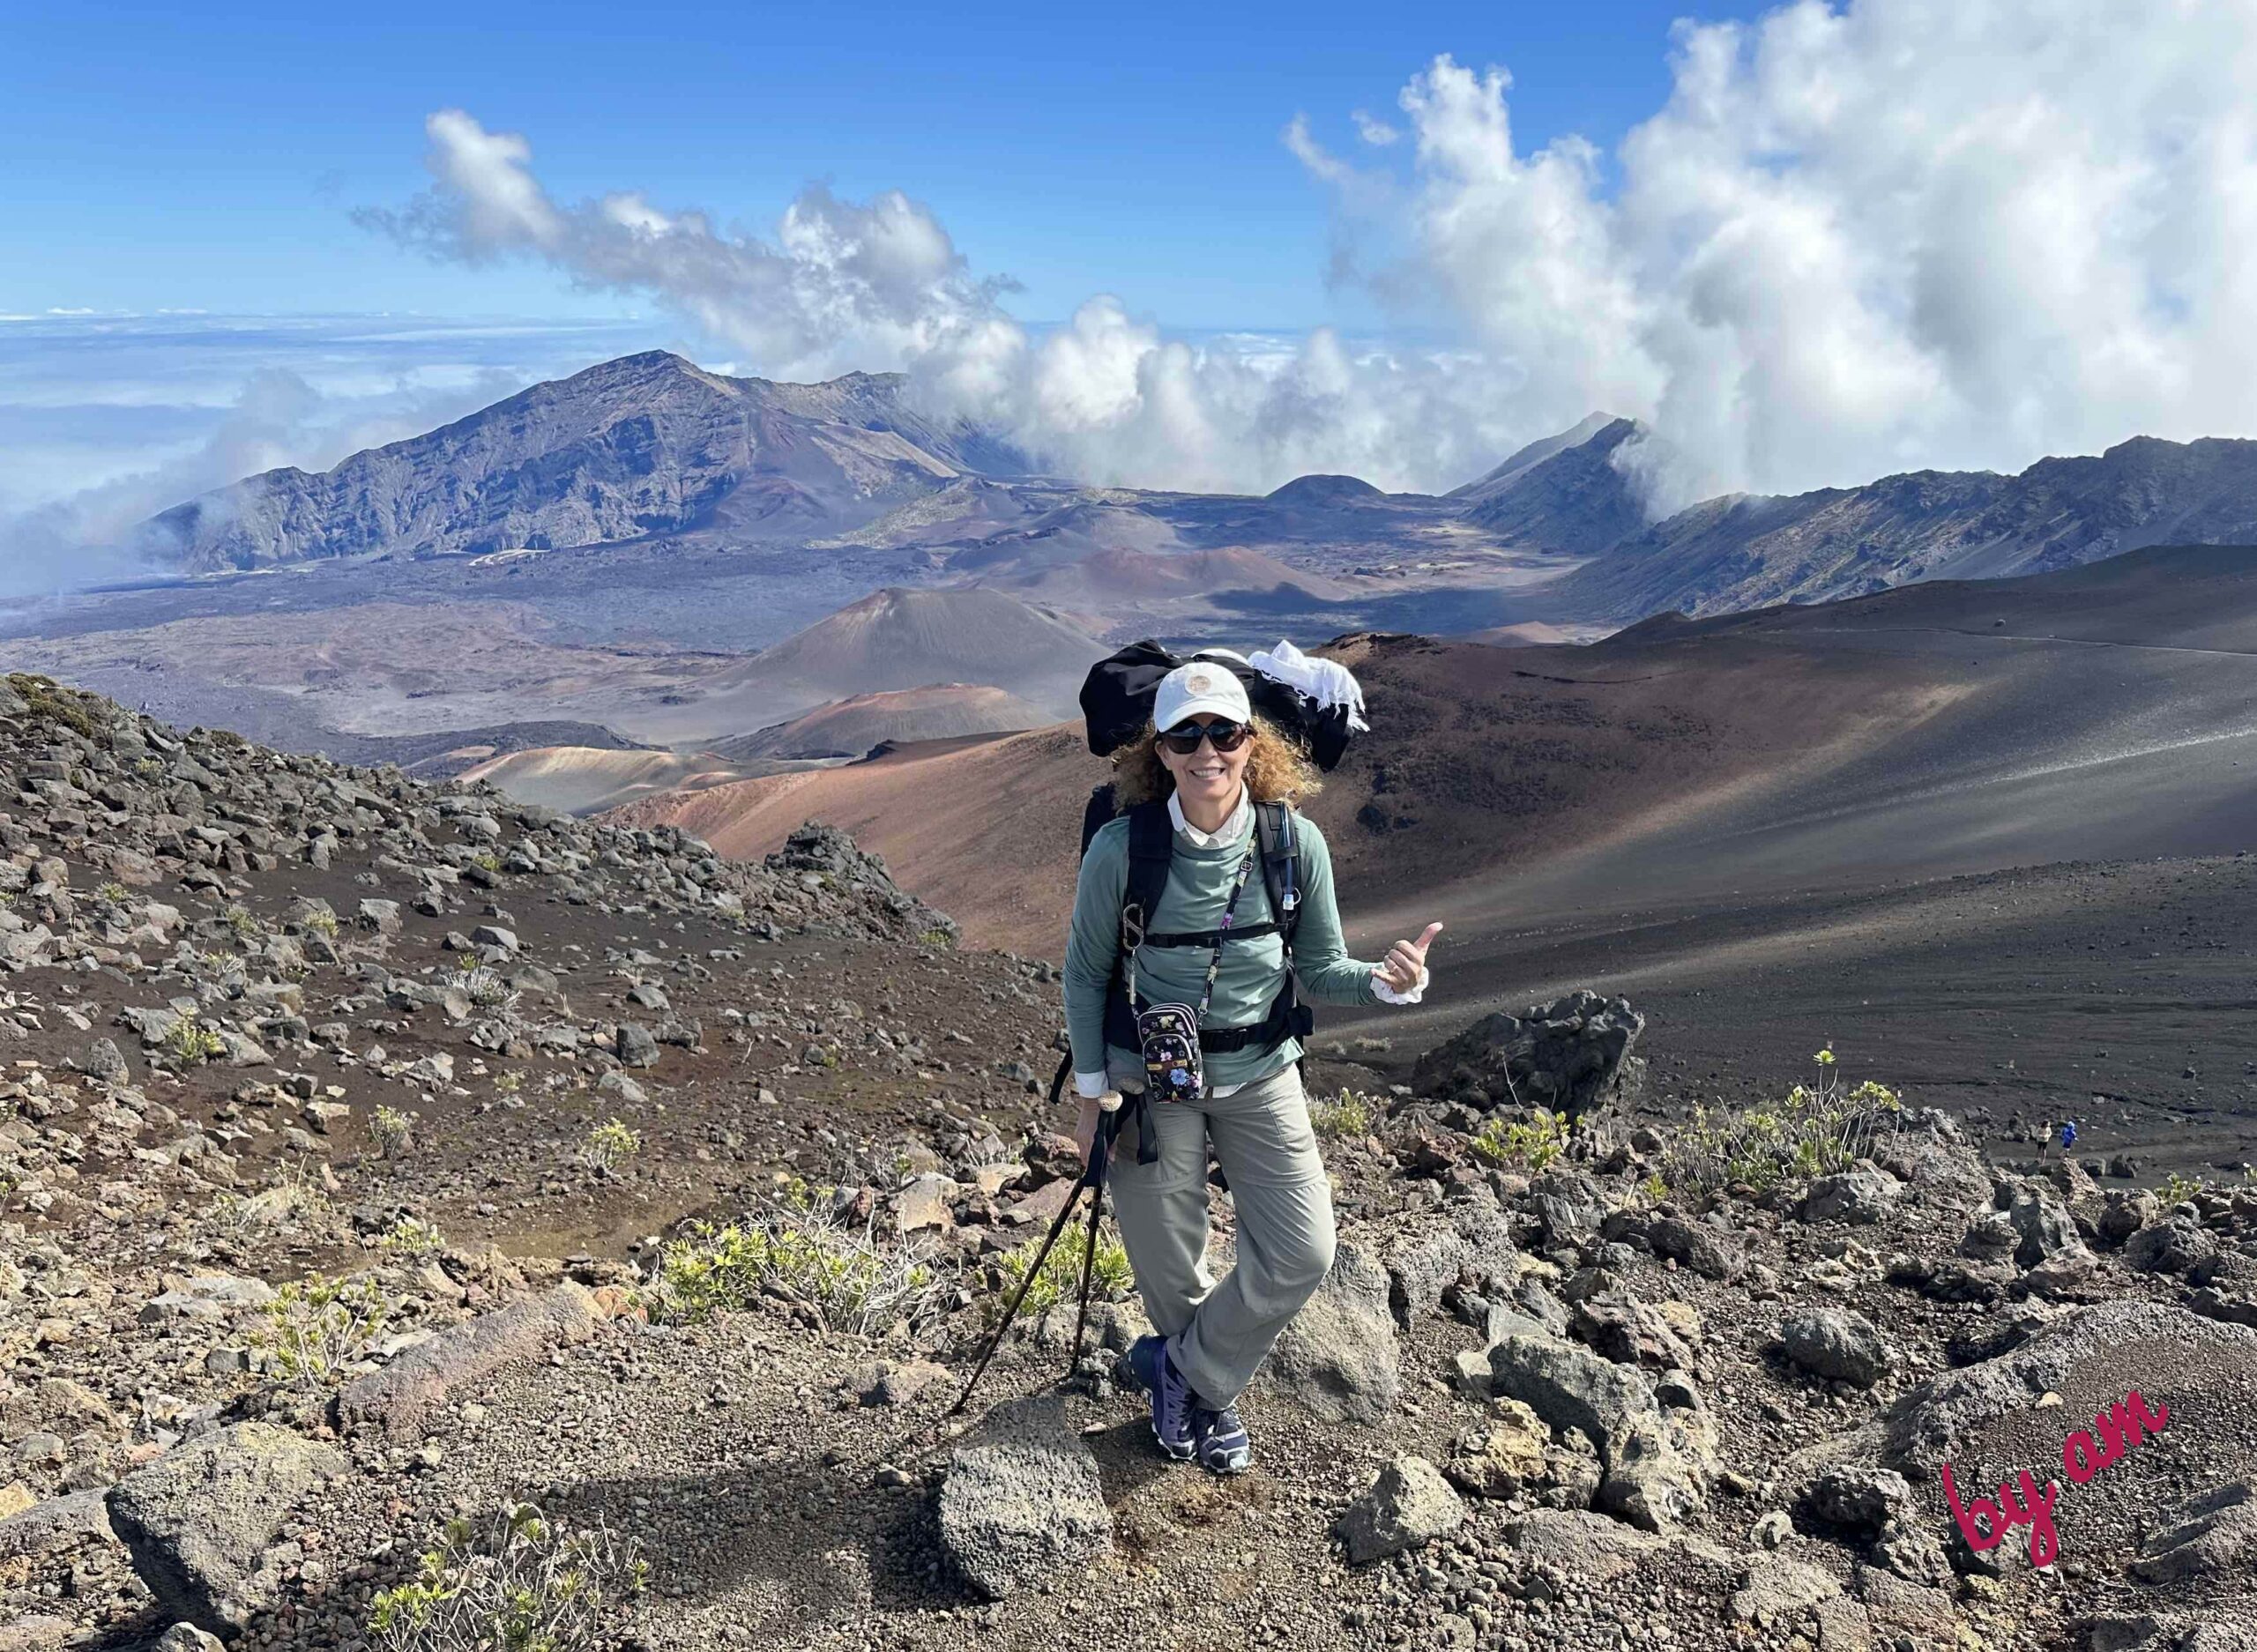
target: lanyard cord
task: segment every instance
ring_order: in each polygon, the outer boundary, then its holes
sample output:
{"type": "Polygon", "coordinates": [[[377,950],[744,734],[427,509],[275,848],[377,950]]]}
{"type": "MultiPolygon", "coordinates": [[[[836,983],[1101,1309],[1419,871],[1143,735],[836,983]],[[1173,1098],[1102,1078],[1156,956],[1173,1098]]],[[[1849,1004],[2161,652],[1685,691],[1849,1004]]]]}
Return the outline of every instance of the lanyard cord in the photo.
{"type": "MultiPolygon", "coordinates": [[[[1258,842],[1250,837],[1248,849],[1237,869],[1225,910],[1217,928],[1217,936],[1204,978],[1201,997],[1195,1014],[1195,1025],[1203,1024],[1219,971],[1224,949],[1235,912],[1258,852],[1258,842]]],[[[1136,971],[1136,947],[1130,948],[1127,964],[1127,985],[1130,1007],[1133,1012],[1137,1001],[1136,971]]]]}

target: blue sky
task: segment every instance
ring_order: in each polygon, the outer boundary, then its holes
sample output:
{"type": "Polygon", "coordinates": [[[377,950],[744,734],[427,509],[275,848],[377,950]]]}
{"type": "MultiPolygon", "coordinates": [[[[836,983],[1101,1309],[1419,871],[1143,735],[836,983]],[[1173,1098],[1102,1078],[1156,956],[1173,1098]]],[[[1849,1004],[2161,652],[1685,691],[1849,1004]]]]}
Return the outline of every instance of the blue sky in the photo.
{"type": "Polygon", "coordinates": [[[628,350],[673,347],[717,370],[811,378],[857,368],[901,369],[926,408],[1002,429],[1052,471],[1098,483],[1262,493],[1300,473],[1347,472],[1394,489],[1446,489],[1598,409],[1638,418],[1648,434],[1617,454],[1655,514],[1726,492],[1790,493],[1919,469],[2017,471],[2047,454],[2096,453],[2129,436],[2257,436],[2256,7],[2239,0],[1611,0],[1117,8],[420,4],[371,10],[219,4],[0,10],[0,584],[45,587],[148,513],[263,468],[320,468],[628,350]]]}
{"type": "Polygon", "coordinates": [[[1009,308],[1030,323],[1061,319],[1092,293],[1109,292],[1173,329],[1288,328],[1370,319],[1356,296],[1326,290],[1327,204],[1278,138],[1297,112],[1335,147],[1352,140],[1352,109],[1396,120],[1397,92],[1438,53],[1511,70],[1516,147],[1577,131],[1605,149],[1666,97],[1672,19],[1715,20],[1755,9],[1655,0],[1393,5],[898,6],[392,4],[366,9],[223,4],[19,8],[0,29],[0,152],[12,158],[0,191],[0,312],[182,308],[261,315],[408,310],[446,316],[619,316],[639,310],[630,298],[579,294],[546,270],[440,268],[354,226],[352,207],[399,202],[423,186],[424,118],[450,106],[530,139],[543,182],[562,201],[633,186],[666,208],[698,207],[765,235],[796,190],[816,180],[854,199],[898,187],[932,207],[980,274],[1007,274],[1024,284],[1009,308]]]}

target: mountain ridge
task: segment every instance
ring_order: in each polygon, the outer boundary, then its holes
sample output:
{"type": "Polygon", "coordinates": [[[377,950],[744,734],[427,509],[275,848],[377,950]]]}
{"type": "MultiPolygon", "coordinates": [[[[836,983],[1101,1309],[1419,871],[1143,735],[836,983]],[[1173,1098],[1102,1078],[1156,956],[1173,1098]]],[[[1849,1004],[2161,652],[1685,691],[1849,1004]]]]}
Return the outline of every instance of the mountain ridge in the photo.
{"type": "Polygon", "coordinates": [[[518,549],[568,549],[689,531],[717,522],[748,538],[808,537],[814,529],[848,525],[985,468],[1009,468],[1017,457],[991,435],[927,419],[903,402],[904,376],[853,374],[812,386],[717,375],[668,352],[643,352],[538,384],[423,435],[357,452],[320,473],[293,467],[262,473],[173,507],[143,525],[141,548],[194,573],[354,556],[473,554],[518,549]]]}
{"type": "MultiPolygon", "coordinates": [[[[355,454],[324,473],[284,467],[178,504],[145,525],[144,545],[191,575],[363,560],[540,562],[545,553],[641,546],[660,559],[686,546],[707,554],[819,550],[871,569],[871,585],[983,580],[1002,564],[1061,590],[1118,584],[1094,558],[1231,552],[1266,556],[1300,576],[1309,614],[1352,599],[1382,606],[1337,614],[1335,627],[1466,631],[1529,621],[1584,632],[1672,610],[1705,615],[1866,593],[1931,577],[1999,577],[2074,566],[2149,544],[2257,540],[2257,442],[2131,436],[2096,456],[2048,456],[2016,473],[1924,469],[1793,495],[1724,495],[1649,522],[1633,455],[1653,438],[1638,420],[1599,413],[1516,450],[1487,473],[1444,495],[1387,494],[1356,477],[1313,472],[1260,496],[1084,487],[1035,474],[1023,452],[968,421],[934,420],[913,406],[905,375],[853,373],[815,384],[732,377],[653,350],[542,383],[427,434],[355,454]],[[1367,572],[1404,584],[1341,594],[1326,578],[1367,572]]],[[[1181,624],[1226,627],[1253,616],[1224,606],[1175,615],[1181,624]]],[[[1151,622],[1132,603],[1091,615],[1119,626],[1151,622]]],[[[774,559],[759,566],[764,580],[792,571],[774,559]]]]}
{"type": "Polygon", "coordinates": [[[1698,616],[1860,595],[1935,578],[1994,578],[2055,571],[2153,546],[2257,541],[2257,441],[2211,437],[2183,443],[2135,435],[2094,456],[2047,457],[2017,473],[1922,471],[1888,475],[1857,487],[1825,489],[1798,495],[1729,495],[1701,502],[1628,537],[1546,591],[1544,601],[1556,612],[1625,621],[1672,609],[1698,616]]]}

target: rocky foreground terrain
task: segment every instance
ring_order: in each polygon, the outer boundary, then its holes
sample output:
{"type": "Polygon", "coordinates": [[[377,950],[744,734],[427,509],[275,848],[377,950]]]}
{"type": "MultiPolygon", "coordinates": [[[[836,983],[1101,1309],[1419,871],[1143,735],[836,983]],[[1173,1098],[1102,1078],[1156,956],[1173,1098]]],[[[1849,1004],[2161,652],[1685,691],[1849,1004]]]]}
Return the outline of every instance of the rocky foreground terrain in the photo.
{"type": "Polygon", "coordinates": [[[1469,1025],[1389,1085],[1337,1043],[1308,1068],[1344,1225],[1337,1264],[1247,1402],[1256,1466],[1229,1482],[1157,1459],[1114,1358],[1143,1326],[1108,1244],[1087,1350],[1074,1357],[1070,1276],[1048,1271],[972,1406],[949,1416],[982,1336],[1074,1182],[1075,1154],[1041,1100],[1061,1019],[1049,965],[957,948],[952,928],[838,833],[811,826],[756,867],[726,863],[676,831],[622,830],[156,723],[20,675],[0,704],[0,1648],[1146,1646],[2226,1648],[2257,1646],[2257,1184],[2225,1178],[2145,1187],[2096,1162],[1988,1163],[1922,1098],[1814,1082],[1754,1116],[1674,1122],[1644,1058],[1668,1042],[1625,1002],[1583,995],[1469,1025]],[[1978,1552],[1943,1501],[1947,1463],[1963,1500],[2054,1497],[2050,1514],[1978,1552]]]}

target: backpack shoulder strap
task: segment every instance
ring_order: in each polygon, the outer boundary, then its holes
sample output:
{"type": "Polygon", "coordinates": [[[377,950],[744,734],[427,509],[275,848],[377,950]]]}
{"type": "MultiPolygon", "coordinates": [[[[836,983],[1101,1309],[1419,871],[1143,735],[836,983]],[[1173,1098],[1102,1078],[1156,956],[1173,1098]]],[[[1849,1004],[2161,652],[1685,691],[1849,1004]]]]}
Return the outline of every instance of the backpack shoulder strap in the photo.
{"type": "Polygon", "coordinates": [[[1128,809],[1128,859],[1123,899],[1123,928],[1133,927],[1137,934],[1150,927],[1166,885],[1173,852],[1173,829],[1165,804],[1148,802],[1128,809]]]}
{"type": "Polygon", "coordinates": [[[1081,853],[1085,856],[1091,843],[1099,830],[1114,817],[1117,812],[1114,785],[1109,782],[1093,787],[1085,804],[1081,833],[1081,853]]]}
{"type": "Polygon", "coordinates": [[[1300,912],[1301,881],[1297,815],[1290,802],[1279,801],[1255,804],[1256,828],[1265,885],[1274,919],[1285,948],[1290,950],[1300,912]]]}

